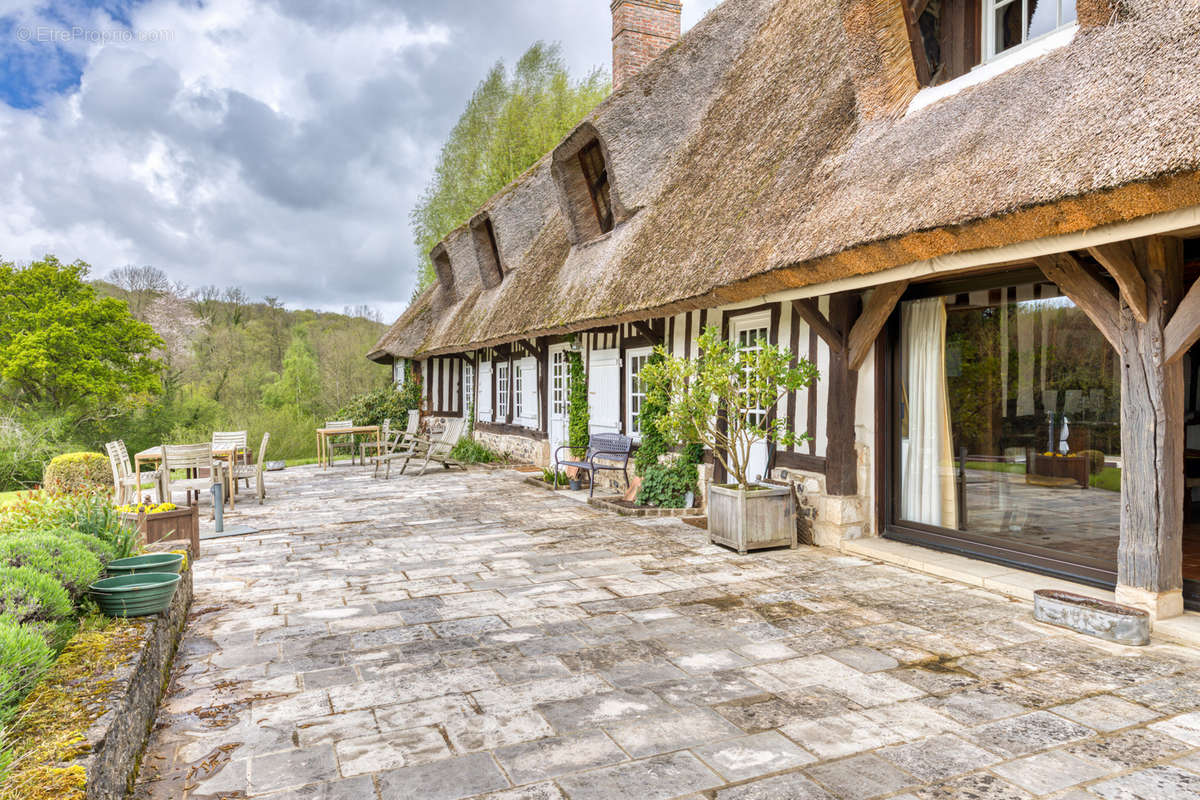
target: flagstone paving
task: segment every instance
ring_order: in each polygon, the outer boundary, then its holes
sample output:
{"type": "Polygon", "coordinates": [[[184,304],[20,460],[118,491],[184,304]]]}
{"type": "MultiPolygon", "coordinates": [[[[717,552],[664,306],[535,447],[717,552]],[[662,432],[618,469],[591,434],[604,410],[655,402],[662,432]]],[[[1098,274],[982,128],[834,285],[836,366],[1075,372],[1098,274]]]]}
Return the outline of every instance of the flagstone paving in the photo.
{"type": "Polygon", "coordinates": [[[196,601],[134,793],[139,800],[225,798],[288,800],[667,800],[829,800],[979,798],[1180,798],[1200,795],[1200,652],[1161,644],[1139,649],[1108,645],[1034,622],[1028,606],[988,592],[821,549],[782,550],[741,556],[708,544],[702,532],[673,520],[629,520],[524,484],[513,473],[475,471],[375,480],[363,469],[340,466],[326,472],[307,467],[269,475],[267,505],[244,502],[227,521],[260,529],[252,536],[207,540],[195,568],[196,601]]]}

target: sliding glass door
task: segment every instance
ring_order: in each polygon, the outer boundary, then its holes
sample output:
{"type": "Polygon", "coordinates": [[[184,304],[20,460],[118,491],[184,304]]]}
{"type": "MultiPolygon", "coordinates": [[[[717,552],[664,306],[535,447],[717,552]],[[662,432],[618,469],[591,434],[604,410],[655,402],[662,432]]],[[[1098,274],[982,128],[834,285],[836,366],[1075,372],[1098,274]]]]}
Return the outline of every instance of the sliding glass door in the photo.
{"type": "Polygon", "coordinates": [[[891,535],[1103,583],[1113,581],[1120,527],[1120,374],[1116,353],[1078,307],[1043,279],[980,289],[977,281],[962,292],[947,284],[901,302],[891,344],[891,535]]]}

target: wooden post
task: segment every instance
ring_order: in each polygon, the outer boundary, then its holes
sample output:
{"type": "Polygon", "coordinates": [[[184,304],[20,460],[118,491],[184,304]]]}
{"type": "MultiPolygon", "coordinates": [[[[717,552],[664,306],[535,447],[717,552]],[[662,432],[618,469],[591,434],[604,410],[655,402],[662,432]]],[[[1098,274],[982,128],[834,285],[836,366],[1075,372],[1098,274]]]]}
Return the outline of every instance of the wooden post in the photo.
{"type": "Polygon", "coordinates": [[[1121,442],[1122,446],[1121,525],[1117,562],[1116,600],[1148,610],[1156,620],[1182,614],[1182,542],[1184,407],[1182,362],[1173,351],[1189,334],[1169,325],[1182,295],[1182,241],[1171,237],[1152,237],[1132,242],[1130,247],[1109,247],[1095,255],[1119,282],[1120,300],[1068,253],[1036,260],[1043,271],[1088,316],[1119,353],[1121,361],[1121,442]]]}
{"type": "MultiPolygon", "coordinates": [[[[831,349],[827,378],[828,394],[826,428],[827,432],[826,453],[826,490],[829,495],[850,496],[857,494],[857,457],[855,449],[855,401],[857,394],[858,369],[851,369],[849,348],[831,349]]],[[[829,325],[834,331],[845,332],[850,330],[858,313],[859,299],[855,294],[844,293],[830,296],[829,325]]]]}
{"type": "Polygon", "coordinates": [[[1184,427],[1183,360],[1168,361],[1164,348],[1165,330],[1181,296],[1182,241],[1167,237],[1153,237],[1136,243],[1136,259],[1145,279],[1147,296],[1146,323],[1138,323],[1136,310],[1123,303],[1120,320],[1122,379],[1121,437],[1122,445],[1122,508],[1119,552],[1117,600],[1148,609],[1156,619],[1182,614],[1182,510],[1184,499],[1184,472],[1183,461],[1184,427]]]}

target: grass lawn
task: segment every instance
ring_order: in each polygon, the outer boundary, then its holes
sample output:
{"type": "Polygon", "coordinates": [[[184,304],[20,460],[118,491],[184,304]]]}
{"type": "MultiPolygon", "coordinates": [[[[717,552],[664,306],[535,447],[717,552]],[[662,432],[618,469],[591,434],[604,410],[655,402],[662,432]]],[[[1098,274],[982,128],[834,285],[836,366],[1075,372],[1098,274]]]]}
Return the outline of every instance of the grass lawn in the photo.
{"type": "Polygon", "coordinates": [[[1022,474],[1026,471],[1024,464],[1007,463],[999,462],[989,462],[967,461],[966,466],[967,469],[1009,473],[1018,474],[1022,474]]]}
{"type": "Polygon", "coordinates": [[[1119,492],[1121,484],[1121,470],[1117,468],[1105,466],[1099,473],[1091,475],[1089,479],[1089,484],[1091,487],[1115,492],[1119,492]]]}

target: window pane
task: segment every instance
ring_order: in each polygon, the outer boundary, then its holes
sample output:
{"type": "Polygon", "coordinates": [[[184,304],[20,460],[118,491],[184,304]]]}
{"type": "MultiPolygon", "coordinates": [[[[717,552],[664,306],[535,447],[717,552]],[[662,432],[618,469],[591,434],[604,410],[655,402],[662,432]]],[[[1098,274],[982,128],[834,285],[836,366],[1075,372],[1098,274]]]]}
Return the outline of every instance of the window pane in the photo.
{"type": "Polygon", "coordinates": [[[1061,0],[1061,20],[1060,25],[1067,25],[1077,21],[1076,0],[1061,0]]]}
{"type": "Polygon", "coordinates": [[[1057,0],[1027,0],[1029,11],[1029,22],[1027,28],[1026,40],[1030,40],[1054,31],[1058,26],[1058,5],[1057,0]]]}
{"type": "Polygon", "coordinates": [[[1022,17],[1023,13],[1023,8],[1021,0],[1016,0],[1007,5],[999,8],[995,11],[994,53],[999,53],[1021,43],[1024,26],[1022,17]]]}
{"type": "Polygon", "coordinates": [[[1120,525],[1120,376],[1117,355],[1084,314],[1047,283],[908,302],[901,307],[899,414],[900,518],[956,531],[1003,545],[1050,549],[1072,560],[1115,565],[1120,525]]]}

